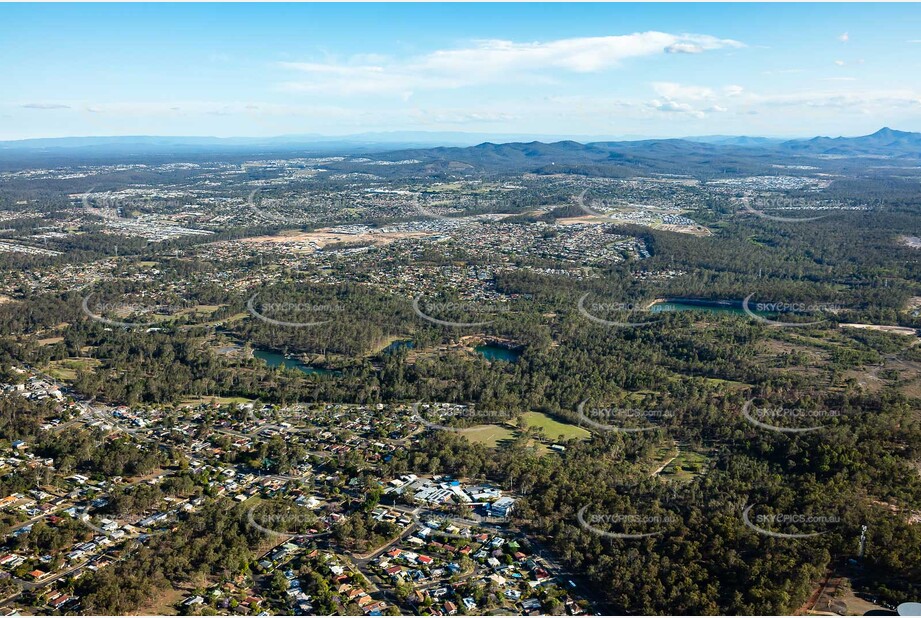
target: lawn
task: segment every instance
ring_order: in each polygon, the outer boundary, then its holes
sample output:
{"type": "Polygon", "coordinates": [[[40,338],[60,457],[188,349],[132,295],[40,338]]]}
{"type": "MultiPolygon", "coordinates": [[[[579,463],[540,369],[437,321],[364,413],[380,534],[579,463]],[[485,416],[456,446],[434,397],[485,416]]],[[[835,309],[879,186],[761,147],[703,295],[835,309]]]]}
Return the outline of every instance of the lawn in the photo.
{"type": "MultiPolygon", "coordinates": [[[[551,442],[555,442],[563,436],[562,440],[575,439],[585,439],[591,436],[590,432],[574,425],[560,422],[544,414],[537,412],[529,412],[521,415],[529,427],[541,427],[544,431],[544,437],[551,442]]],[[[504,442],[516,439],[521,433],[512,425],[483,424],[459,430],[458,432],[472,442],[478,443],[490,448],[495,448],[504,442]]],[[[531,445],[537,447],[539,454],[545,454],[551,452],[546,445],[532,441],[531,445]]]]}
{"type": "Polygon", "coordinates": [[[201,314],[205,315],[209,315],[226,306],[227,305],[196,305],[196,306],[181,310],[182,311],[177,312],[177,315],[201,314]]]}
{"type": "Polygon", "coordinates": [[[197,397],[199,398],[190,397],[183,399],[181,403],[182,406],[192,406],[204,404],[210,404],[213,402],[219,405],[246,403],[251,403],[253,400],[242,397],[229,397],[211,396],[209,397],[197,397]]]}
{"type": "Polygon", "coordinates": [[[496,448],[502,442],[508,440],[514,440],[518,432],[503,426],[491,424],[486,425],[479,425],[459,430],[458,432],[472,442],[478,443],[490,448],[496,448]]]}
{"type": "Polygon", "coordinates": [[[546,439],[557,441],[561,435],[563,440],[574,439],[586,439],[590,437],[590,432],[582,428],[575,425],[558,421],[542,413],[533,411],[523,414],[522,417],[529,427],[543,428],[546,439]]]}
{"type": "Polygon", "coordinates": [[[92,358],[78,358],[75,357],[57,361],[51,361],[45,369],[45,372],[56,379],[64,381],[71,381],[75,379],[78,370],[91,371],[102,364],[99,360],[92,358]]]}
{"type": "Polygon", "coordinates": [[[709,458],[706,454],[682,448],[680,454],[662,471],[662,475],[682,481],[688,481],[701,474],[706,471],[709,458]]]}

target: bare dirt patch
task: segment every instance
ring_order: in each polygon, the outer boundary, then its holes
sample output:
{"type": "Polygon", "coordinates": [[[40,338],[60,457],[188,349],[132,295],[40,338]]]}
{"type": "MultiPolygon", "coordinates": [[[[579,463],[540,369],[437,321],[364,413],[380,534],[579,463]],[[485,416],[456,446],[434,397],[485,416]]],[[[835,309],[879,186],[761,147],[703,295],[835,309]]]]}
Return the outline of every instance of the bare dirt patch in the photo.
{"type": "Polygon", "coordinates": [[[654,229],[687,234],[698,236],[709,236],[713,234],[708,228],[698,225],[685,225],[658,223],[647,223],[639,222],[628,216],[619,219],[617,212],[612,212],[604,216],[599,216],[587,214],[575,217],[561,218],[555,222],[560,225],[595,224],[625,223],[641,225],[654,229]]]}
{"type": "Polygon", "coordinates": [[[365,233],[351,234],[336,231],[332,228],[325,228],[309,232],[281,233],[276,235],[251,237],[232,241],[247,244],[263,244],[286,245],[293,250],[309,253],[333,244],[371,244],[377,246],[385,245],[401,239],[434,235],[429,232],[381,232],[374,230],[365,233]]]}
{"type": "Polygon", "coordinates": [[[186,597],[191,595],[194,588],[190,585],[185,588],[166,589],[158,591],[156,598],[136,610],[132,615],[141,616],[150,616],[179,615],[175,606],[186,597]]]}
{"type": "Polygon", "coordinates": [[[906,327],[882,325],[847,323],[842,323],[839,327],[846,328],[851,328],[871,330],[911,336],[917,336],[917,329],[906,327]]]}
{"type": "Polygon", "coordinates": [[[916,249],[921,249],[921,238],[914,236],[902,236],[899,240],[901,244],[903,244],[911,248],[916,249]]]}
{"type": "Polygon", "coordinates": [[[910,298],[907,304],[906,310],[910,312],[914,312],[920,310],[921,310],[921,296],[915,296],[910,298]]]}

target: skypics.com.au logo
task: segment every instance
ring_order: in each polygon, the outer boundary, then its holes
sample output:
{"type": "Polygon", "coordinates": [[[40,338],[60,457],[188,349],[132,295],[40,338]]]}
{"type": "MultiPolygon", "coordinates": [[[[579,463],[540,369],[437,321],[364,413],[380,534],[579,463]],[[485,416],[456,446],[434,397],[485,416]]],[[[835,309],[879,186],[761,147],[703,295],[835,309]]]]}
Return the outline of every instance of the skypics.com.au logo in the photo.
{"type": "Polygon", "coordinates": [[[152,193],[129,189],[116,192],[108,191],[95,193],[93,187],[85,193],[79,195],[80,204],[86,213],[111,221],[117,220],[126,221],[130,220],[124,213],[142,212],[158,210],[159,211],[180,208],[189,204],[192,199],[180,199],[163,197],[152,193]]]}
{"type": "Polygon", "coordinates": [[[95,517],[86,512],[76,516],[77,520],[97,534],[115,540],[132,539],[143,541],[149,538],[169,533],[177,523],[178,511],[169,511],[146,517],[133,524],[121,523],[114,519],[100,516],[95,517]]]}
{"type": "Polygon", "coordinates": [[[816,537],[828,533],[826,529],[809,532],[780,532],[770,529],[778,527],[788,529],[792,527],[798,529],[804,528],[808,529],[823,528],[840,523],[840,517],[833,515],[813,515],[801,513],[757,513],[753,515],[752,511],[757,505],[747,505],[742,512],[743,523],[750,529],[763,536],[785,539],[798,539],[816,537]]]}
{"type": "Polygon", "coordinates": [[[245,203],[248,210],[258,218],[271,225],[302,226],[312,222],[305,216],[316,206],[307,198],[301,198],[289,196],[283,197],[266,197],[259,188],[249,193],[245,203]]]}
{"type": "Polygon", "coordinates": [[[493,521],[472,511],[459,515],[453,515],[442,512],[421,510],[411,513],[411,517],[420,530],[430,529],[432,536],[445,537],[467,542],[477,534],[487,529],[498,527],[500,520],[493,521]]]}
{"type": "Polygon", "coordinates": [[[151,304],[123,300],[114,302],[108,301],[98,302],[93,300],[95,293],[91,292],[82,298],[81,311],[92,320],[113,327],[130,328],[150,328],[166,324],[175,319],[179,318],[181,313],[191,308],[187,305],[177,305],[161,303],[151,304]],[[157,320],[151,320],[145,316],[157,316],[157,320]],[[136,318],[129,320],[132,316],[136,318]]]}
{"type": "Polygon", "coordinates": [[[309,508],[293,505],[278,505],[271,503],[260,503],[249,508],[246,512],[246,520],[247,524],[269,537],[286,537],[290,539],[309,539],[327,536],[331,534],[330,530],[325,530],[325,525],[309,508]]]}
{"type": "Polygon", "coordinates": [[[646,317],[652,312],[650,304],[642,305],[626,302],[602,303],[598,302],[590,303],[586,306],[586,301],[591,293],[585,293],[578,299],[577,310],[581,315],[594,323],[609,327],[622,328],[646,327],[658,322],[661,318],[649,320],[637,319],[646,317]],[[612,314],[625,317],[625,320],[614,320],[598,317],[607,314],[612,314]]]}
{"type": "Polygon", "coordinates": [[[413,418],[430,429],[441,431],[460,432],[466,427],[449,424],[453,420],[459,420],[467,425],[501,423],[510,421],[513,417],[509,412],[490,410],[483,410],[461,404],[437,404],[433,405],[417,402],[412,405],[413,418]]]}
{"type": "Polygon", "coordinates": [[[764,211],[811,211],[830,208],[821,206],[816,202],[806,200],[802,198],[774,197],[763,199],[753,206],[753,198],[747,197],[740,199],[741,210],[747,213],[763,219],[784,223],[803,223],[816,221],[828,217],[832,213],[827,213],[817,216],[791,217],[769,214],[764,211]]]}
{"type": "Polygon", "coordinates": [[[580,425],[584,423],[589,426],[602,431],[629,433],[649,431],[661,428],[661,426],[649,423],[671,419],[675,416],[673,412],[662,410],[652,410],[612,407],[585,407],[588,400],[584,400],[576,407],[580,425]],[[637,427],[637,423],[645,424],[637,427]]]}
{"type": "Polygon", "coordinates": [[[813,303],[780,301],[760,302],[752,303],[753,293],[747,296],[742,302],[742,309],[750,317],[760,322],[771,326],[788,327],[803,327],[814,326],[826,322],[828,318],[804,322],[782,321],[769,319],[759,314],[772,314],[798,316],[815,316],[823,314],[834,315],[846,308],[835,303],[813,303]]]}
{"type": "Polygon", "coordinates": [[[472,327],[481,327],[491,324],[498,315],[510,312],[509,304],[483,301],[443,301],[425,300],[421,295],[414,298],[412,305],[413,311],[418,317],[436,325],[455,328],[472,327]]]}
{"type": "Polygon", "coordinates": [[[758,428],[775,432],[786,433],[804,433],[822,430],[824,426],[814,424],[823,420],[836,418],[841,415],[841,411],[831,410],[812,410],[797,408],[775,407],[754,407],[754,400],[749,400],[743,405],[742,414],[747,421],[758,428]],[[809,424],[803,426],[804,421],[809,424]]]}
{"type": "Polygon", "coordinates": [[[615,220],[611,215],[590,205],[591,201],[586,198],[586,195],[590,189],[584,189],[581,193],[574,197],[577,207],[586,214],[593,217],[611,220],[615,220]]]}
{"type": "Polygon", "coordinates": [[[327,302],[311,303],[289,302],[285,301],[258,303],[259,292],[250,297],[246,304],[247,311],[259,320],[271,325],[289,328],[301,328],[314,327],[329,323],[337,316],[344,312],[344,307],[336,303],[327,302]],[[306,321],[293,321],[296,316],[300,316],[306,321]]]}
{"type": "Polygon", "coordinates": [[[432,219],[447,223],[453,226],[459,224],[463,215],[463,209],[453,209],[457,216],[453,217],[435,211],[434,208],[439,206],[446,207],[450,209],[450,205],[441,205],[431,204],[423,205],[420,195],[416,194],[411,198],[411,205],[413,209],[417,213],[426,219],[432,219]]]}
{"type": "Polygon", "coordinates": [[[681,520],[674,514],[644,514],[611,512],[607,511],[589,510],[590,506],[586,505],[581,507],[577,514],[578,525],[589,532],[598,536],[614,539],[640,539],[657,536],[666,533],[668,526],[677,524],[681,520]]]}

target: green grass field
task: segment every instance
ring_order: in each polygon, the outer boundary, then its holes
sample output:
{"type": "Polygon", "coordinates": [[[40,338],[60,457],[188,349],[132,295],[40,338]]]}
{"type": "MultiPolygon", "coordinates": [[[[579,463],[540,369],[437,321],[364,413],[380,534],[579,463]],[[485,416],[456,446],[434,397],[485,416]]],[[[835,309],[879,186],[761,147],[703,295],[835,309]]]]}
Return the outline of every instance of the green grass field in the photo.
{"type": "Polygon", "coordinates": [[[706,471],[709,458],[706,454],[695,451],[684,450],[683,447],[680,453],[662,472],[661,475],[681,481],[688,481],[700,475],[706,471]]]}
{"type": "Polygon", "coordinates": [[[561,435],[563,440],[574,439],[586,439],[590,437],[590,432],[582,428],[572,424],[560,422],[542,413],[533,411],[521,415],[528,426],[540,428],[544,429],[544,436],[548,439],[554,441],[559,440],[561,435]]]}
{"type": "Polygon", "coordinates": [[[96,359],[90,358],[69,358],[58,361],[51,361],[45,369],[45,372],[56,379],[64,381],[71,381],[75,379],[78,370],[91,371],[103,364],[96,359]]]}
{"type": "MultiPolygon", "coordinates": [[[[543,429],[545,439],[551,443],[560,440],[577,439],[586,439],[592,435],[588,431],[571,424],[560,422],[544,414],[537,412],[529,412],[521,416],[529,427],[539,427],[543,429]]],[[[490,448],[495,448],[504,442],[514,440],[520,436],[521,432],[512,425],[484,424],[462,429],[457,432],[472,442],[478,443],[490,448]]],[[[551,452],[546,444],[541,444],[535,440],[531,440],[531,445],[537,448],[539,454],[543,455],[551,452]]]]}
{"type": "Polygon", "coordinates": [[[195,305],[197,306],[186,308],[176,313],[177,316],[194,315],[210,315],[227,305],[195,305]]]}
{"type": "Polygon", "coordinates": [[[459,433],[472,442],[482,444],[489,448],[493,448],[497,447],[499,443],[508,440],[514,440],[517,434],[517,432],[509,428],[498,425],[489,424],[487,425],[479,425],[459,430],[459,433]]]}
{"type": "Polygon", "coordinates": [[[227,397],[211,396],[209,397],[191,397],[183,399],[180,405],[185,406],[193,406],[203,404],[211,404],[213,401],[219,405],[243,403],[250,403],[255,400],[239,397],[227,397]]]}

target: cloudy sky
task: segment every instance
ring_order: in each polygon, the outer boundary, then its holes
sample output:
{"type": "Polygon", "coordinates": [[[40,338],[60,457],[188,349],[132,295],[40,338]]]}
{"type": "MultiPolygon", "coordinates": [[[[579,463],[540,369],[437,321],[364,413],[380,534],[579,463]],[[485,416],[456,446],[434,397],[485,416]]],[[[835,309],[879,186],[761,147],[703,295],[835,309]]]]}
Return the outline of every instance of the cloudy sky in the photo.
{"type": "Polygon", "coordinates": [[[537,4],[135,5],[0,5],[0,139],[95,135],[179,135],[258,136],[314,133],[332,135],[377,131],[462,131],[483,133],[605,137],[734,134],[782,136],[859,135],[885,126],[921,132],[921,5],[804,4],[794,5],[537,4]]]}

